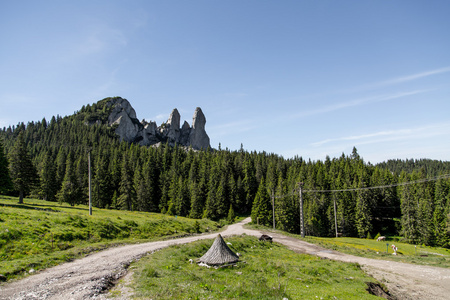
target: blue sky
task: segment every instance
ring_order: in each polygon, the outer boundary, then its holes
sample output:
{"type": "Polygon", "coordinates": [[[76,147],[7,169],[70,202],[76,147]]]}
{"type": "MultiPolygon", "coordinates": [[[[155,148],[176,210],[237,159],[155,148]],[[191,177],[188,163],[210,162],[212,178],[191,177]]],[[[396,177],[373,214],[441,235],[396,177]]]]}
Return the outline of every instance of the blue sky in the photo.
{"type": "Polygon", "coordinates": [[[242,145],[248,151],[265,151],[289,158],[296,155],[316,160],[350,154],[354,145],[365,161],[376,163],[389,159],[424,158],[450,161],[450,1],[149,1],[0,1],[0,127],[41,120],[55,115],[68,116],[83,106],[111,96],[120,96],[129,100],[140,119],[157,121],[158,125],[167,120],[173,108],[178,108],[182,119],[191,123],[195,107],[200,106],[207,118],[206,129],[213,146],[237,150],[242,145]]]}

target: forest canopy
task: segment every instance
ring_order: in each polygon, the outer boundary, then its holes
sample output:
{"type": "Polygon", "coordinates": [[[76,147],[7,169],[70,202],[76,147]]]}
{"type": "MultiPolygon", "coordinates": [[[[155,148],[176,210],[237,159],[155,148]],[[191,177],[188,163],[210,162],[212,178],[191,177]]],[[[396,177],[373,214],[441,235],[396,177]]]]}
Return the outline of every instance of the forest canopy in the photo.
{"type": "MultiPolygon", "coordinates": [[[[120,142],[114,131],[105,121],[108,113],[105,99],[94,104],[85,106],[73,115],[65,117],[55,116],[50,121],[44,120],[0,129],[0,166],[2,174],[10,169],[16,143],[22,138],[35,170],[33,185],[22,191],[34,197],[76,205],[88,203],[88,149],[91,156],[92,186],[92,202],[94,207],[103,208],[156,212],[193,218],[230,219],[230,215],[250,215],[261,224],[272,226],[272,200],[274,204],[276,228],[294,233],[300,232],[300,223],[298,183],[303,182],[304,223],[306,235],[323,236],[334,236],[336,231],[345,236],[366,237],[380,234],[401,235],[407,242],[449,247],[450,163],[426,159],[414,160],[392,160],[375,165],[365,162],[354,148],[351,154],[321,161],[304,160],[301,156],[287,159],[273,153],[245,151],[242,147],[235,152],[227,149],[196,151],[185,147],[162,145],[153,148],[120,142]],[[381,186],[385,188],[366,189],[381,186]],[[336,217],[333,211],[336,203],[336,217]]],[[[1,177],[0,193],[19,195],[19,190],[10,183],[14,182],[13,173],[9,172],[11,179],[1,177]]]]}

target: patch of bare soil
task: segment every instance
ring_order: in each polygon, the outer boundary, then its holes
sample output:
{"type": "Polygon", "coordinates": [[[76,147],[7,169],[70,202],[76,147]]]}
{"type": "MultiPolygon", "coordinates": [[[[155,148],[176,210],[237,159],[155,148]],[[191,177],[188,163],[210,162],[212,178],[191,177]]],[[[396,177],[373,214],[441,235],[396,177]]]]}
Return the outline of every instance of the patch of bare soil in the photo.
{"type": "Polygon", "coordinates": [[[396,300],[396,298],[390,295],[389,292],[385,291],[381,285],[376,283],[371,282],[367,282],[367,290],[370,294],[383,298],[390,300],[396,300]]]}

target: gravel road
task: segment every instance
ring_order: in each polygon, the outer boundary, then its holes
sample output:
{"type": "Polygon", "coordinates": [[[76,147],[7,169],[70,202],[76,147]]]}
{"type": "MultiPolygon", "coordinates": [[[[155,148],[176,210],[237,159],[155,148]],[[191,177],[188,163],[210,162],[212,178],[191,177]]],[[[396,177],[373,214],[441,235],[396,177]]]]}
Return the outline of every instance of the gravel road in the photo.
{"type": "MultiPolygon", "coordinates": [[[[214,239],[218,233],[214,233],[170,240],[122,246],[105,250],[74,261],[41,271],[24,279],[7,283],[0,285],[0,299],[106,299],[105,294],[117,280],[126,274],[129,264],[147,254],[172,245],[189,243],[201,239],[214,239]]],[[[386,285],[392,294],[399,299],[450,299],[450,269],[422,266],[357,257],[327,250],[300,240],[279,234],[270,233],[276,242],[283,244],[297,252],[305,253],[335,260],[359,263],[367,273],[386,285]]],[[[222,236],[239,235],[244,233],[248,235],[260,236],[262,232],[242,228],[244,223],[249,223],[250,217],[242,222],[228,226],[226,230],[221,232],[222,236]]]]}

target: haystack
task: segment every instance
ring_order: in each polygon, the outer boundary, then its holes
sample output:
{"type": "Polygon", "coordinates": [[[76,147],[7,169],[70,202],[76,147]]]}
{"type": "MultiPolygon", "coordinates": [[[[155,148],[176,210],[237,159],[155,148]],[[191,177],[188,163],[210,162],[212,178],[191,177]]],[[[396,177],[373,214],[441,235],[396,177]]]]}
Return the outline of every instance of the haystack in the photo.
{"type": "Polygon", "coordinates": [[[224,241],[221,235],[219,234],[210,248],[199,260],[200,263],[205,263],[205,264],[214,266],[234,263],[238,262],[239,258],[227,245],[224,241]]]}

